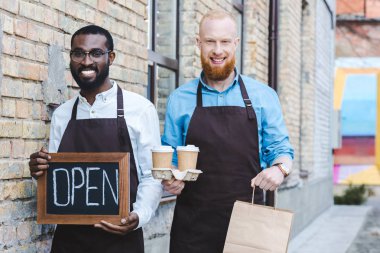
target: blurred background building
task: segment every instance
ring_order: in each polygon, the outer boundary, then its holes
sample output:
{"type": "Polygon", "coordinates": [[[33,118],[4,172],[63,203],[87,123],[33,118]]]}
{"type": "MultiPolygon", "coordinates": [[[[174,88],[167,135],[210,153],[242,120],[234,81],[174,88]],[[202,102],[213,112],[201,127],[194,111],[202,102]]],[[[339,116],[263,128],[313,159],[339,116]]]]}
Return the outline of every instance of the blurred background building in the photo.
{"type": "MultiPolygon", "coordinates": [[[[278,92],[292,143],[295,149],[294,171],[281,187],[278,199],[279,206],[295,211],[292,236],[297,234],[319,215],[333,204],[332,192],[333,166],[332,148],[333,144],[333,94],[335,22],[335,0],[329,0],[176,0],[20,0],[6,1],[0,0],[0,57],[1,61],[0,72],[0,250],[4,252],[43,252],[49,249],[53,226],[36,225],[36,188],[31,179],[27,164],[29,155],[48,143],[50,117],[54,108],[76,94],[78,88],[72,78],[68,67],[71,34],[80,27],[93,23],[108,29],[114,37],[117,57],[110,71],[111,78],[124,88],[138,93],[150,99],[157,106],[162,128],[167,97],[175,88],[200,74],[200,54],[195,45],[195,38],[202,15],[211,9],[219,8],[229,11],[236,17],[242,39],[238,52],[237,66],[242,73],[268,84],[278,92]]],[[[165,196],[153,220],[144,228],[146,252],[167,252],[170,229],[175,197],[165,196]]]]}
{"type": "Polygon", "coordinates": [[[336,148],[334,152],[334,182],[337,186],[350,184],[364,184],[370,186],[380,186],[380,174],[378,169],[380,164],[380,138],[380,125],[376,122],[379,115],[379,92],[378,85],[380,81],[380,50],[378,46],[380,39],[380,1],[372,0],[361,0],[355,1],[337,0],[337,9],[336,50],[335,66],[336,70],[334,93],[334,109],[339,130],[336,148]]]}

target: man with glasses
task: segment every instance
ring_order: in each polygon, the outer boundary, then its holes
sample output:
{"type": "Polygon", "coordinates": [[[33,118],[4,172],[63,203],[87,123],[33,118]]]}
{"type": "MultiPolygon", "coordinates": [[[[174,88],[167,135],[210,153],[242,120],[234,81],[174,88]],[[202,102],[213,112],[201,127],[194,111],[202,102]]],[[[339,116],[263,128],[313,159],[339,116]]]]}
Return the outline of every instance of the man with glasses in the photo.
{"type": "MultiPolygon", "coordinates": [[[[153,146],[160,145],[159,124],[157,113],[154,105],[140,95],[123,90],[113,81],[109,77],[109,66],[113,63],[115,56],[112,37],[108,31],[95,25],[91,25],[82,28],[74,33],[71,40],[70,63],[70,69],[73,77],[80,88],[79,94],[57,108],[52,117],[49,145],[49,152],[130,152],[130,191],[131,211],[127,219],[122,219],[119,224],[112,224],[105,221],[101,221],[93,226],[73,225],[58,225],[55,232],[51,252],[144,252],[143,236],[141,227],[148,222],[153,215],[159,203],[162,192],[162,185],[151,177],[151,169],[152,165],[151,150],[153,146]]],[[[29,165],[31,174],[35,179],[42,175],[49,166],[50,157],[47,149],[43,148],[38,152],[31,154],[29,165]]]]}

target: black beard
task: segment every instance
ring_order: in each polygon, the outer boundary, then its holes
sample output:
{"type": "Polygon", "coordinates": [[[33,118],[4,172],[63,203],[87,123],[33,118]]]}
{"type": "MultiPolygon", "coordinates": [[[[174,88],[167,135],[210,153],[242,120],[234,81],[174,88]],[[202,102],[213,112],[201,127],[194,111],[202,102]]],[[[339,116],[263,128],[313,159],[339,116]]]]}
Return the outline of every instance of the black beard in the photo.
{"type": "Polygon", "coordinates": [[[105,80],[109,75],[109,65],[107,64],[102,72],[98,73],[97,67],[93,66],[79,68],[77,73],[73,68],[71,64],[70,65],[70,70],[73,77],[76,82],[82,91],[83,90],[87,91],[92,90],[98,88],[103,84],[105,80]],[[93,70],[97,73],[96,78],[94,81],[85,81],[81,80],[78,73],[85,69],[93,70]]]}

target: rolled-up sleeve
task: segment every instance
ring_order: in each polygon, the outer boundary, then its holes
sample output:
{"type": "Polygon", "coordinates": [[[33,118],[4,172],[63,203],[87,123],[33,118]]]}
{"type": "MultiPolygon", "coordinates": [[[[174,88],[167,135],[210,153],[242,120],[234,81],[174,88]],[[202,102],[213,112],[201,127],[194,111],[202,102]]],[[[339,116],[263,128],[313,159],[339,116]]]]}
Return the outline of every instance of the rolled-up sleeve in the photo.
{"type": "Polygon", "coordinates": [[[263,101],[262,114],[261,121],[262,127],[262,148],[261,146],[262,160],[268,165],[269,165],[280,156],[287,156],[293,160],[294,155],[294,151],[289,141],[289,137],[288,132],[283,119],[282,111],[279,99],[277,95],[274,91],[270,89],[266,95],[265,101],[263,101]]]}
{"type": "Polygon", "coordinates": [[[133,205],[133,212],[137,213],[139,217],[139,223],[138,227],[145,225],[153,216],[159,204],[162,194],[162,186],[159,180],[154,179],[151,174],[152,162],[151,150],[153,146],[160,146],[159,120],[158,119],[157,113],[153,105],[151,105],[143,111],[139,119],[139,134],[136,138],[137,148],[137,154],[135,154],[138,160],[138,169],[139,182],[136,201],[133,205]]]}
{"type": "MultiPolygon", "coordinates": [[[[162,144],[171,146],[175,148],[178,146],[184,145],[185,141],[184,139],[183,118],[178,116],[178,108],[175,108],[179,106],[173,100],[174,92],[168,99],[166,116],[165,117],[165,122],[164,133],[162,137],[162,144]]],[[[176,149],[173,155],[173,164],[177,166],[177,160],[176,149]]]]}

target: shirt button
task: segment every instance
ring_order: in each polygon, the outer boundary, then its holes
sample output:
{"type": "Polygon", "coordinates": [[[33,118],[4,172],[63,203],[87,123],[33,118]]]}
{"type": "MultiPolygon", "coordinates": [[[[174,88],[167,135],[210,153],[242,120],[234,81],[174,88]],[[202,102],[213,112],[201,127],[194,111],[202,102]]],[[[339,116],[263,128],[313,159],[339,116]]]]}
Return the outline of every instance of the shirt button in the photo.
{"type": "Polygon", "coordinates": [[[96,112],[93,110],[90,112],[93,114],[96,112]]]}

